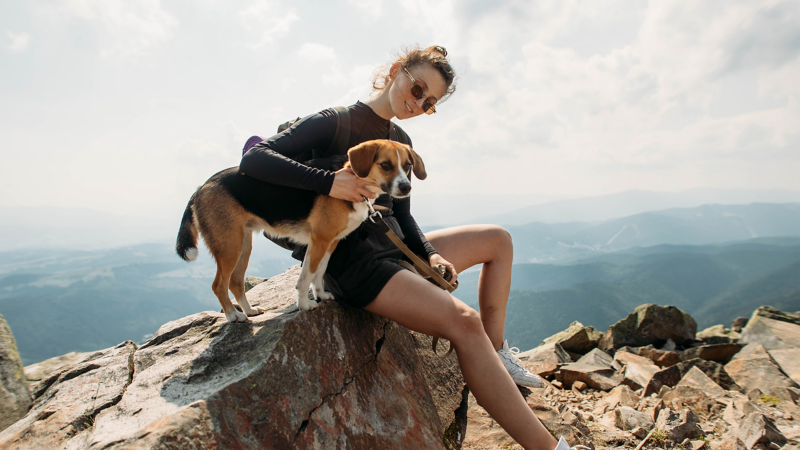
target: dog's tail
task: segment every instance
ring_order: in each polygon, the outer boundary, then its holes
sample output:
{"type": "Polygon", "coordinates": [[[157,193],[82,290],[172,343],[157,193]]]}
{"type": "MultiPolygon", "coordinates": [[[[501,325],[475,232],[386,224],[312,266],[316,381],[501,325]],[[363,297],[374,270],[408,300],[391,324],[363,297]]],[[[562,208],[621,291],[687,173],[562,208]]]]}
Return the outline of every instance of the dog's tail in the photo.
{"type": "Polygon", "coordinates": [[[195,200],[196,192],[190,199],[184,212],[181,222],[176,244],[176,251],[179,256],[186,261],[193,261],[197,259],[198,255],[197,241],[198,233],[194,220],[193,205],[195,200]]]}

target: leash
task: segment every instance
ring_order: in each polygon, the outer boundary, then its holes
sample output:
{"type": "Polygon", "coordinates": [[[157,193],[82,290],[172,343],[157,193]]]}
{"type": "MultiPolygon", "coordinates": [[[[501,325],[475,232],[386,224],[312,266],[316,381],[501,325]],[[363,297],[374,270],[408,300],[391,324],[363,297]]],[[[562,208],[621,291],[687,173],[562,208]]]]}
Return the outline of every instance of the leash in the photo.
{"type": "MultiPolygon", "coordinates": [[[[410,250],[390,227],[379,211],[376,211],[366,197],[362,196],[370,211],[368,219],[379,228],[404,255],[411,260],[412,264],[402,260],[398,262],[401,266],[426,279],[441,288],[449,292],[453,292],[458,286],[458,281],[451,285],[446,277],[451,278],[450,274],[443,265],[439,265],[434,269],[410,250]],[[425,274],[419,274],[420,271],[425,274]]],[[[440,338],[434,336],[432,342],[432,349],[434,353],[438,355],[436,348],[440,338]]],[[[453,350],[452,343],[450,343],[449,348],[443,357],[447,357],[453,350]]]]}

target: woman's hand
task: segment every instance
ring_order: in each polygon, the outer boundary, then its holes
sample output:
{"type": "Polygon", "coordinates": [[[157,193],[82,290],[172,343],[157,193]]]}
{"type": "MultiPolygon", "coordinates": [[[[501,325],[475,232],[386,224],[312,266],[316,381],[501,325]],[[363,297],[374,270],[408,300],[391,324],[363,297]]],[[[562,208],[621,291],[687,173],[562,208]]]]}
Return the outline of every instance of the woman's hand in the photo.
{"type": "Polygon", "coordinates": [[[430,266],[433,267],[439,264],[443,265],[446,269],[452,276],[449,282],[452,286],[456,282],[458,275],[455,268],[453,264],[452,264],[437,253],[430,256],[429,261],[430,266]]]}
{"type": "Polygon", "coordinates": [[[362,196],[372,199],[376,198],[376,194],[365,188],[369,186],[379,187],[376,183],[358,178],[348,166],[335,172],[335,178],[329,194],[329,196],[339,199],[349,201],[356,203],[364,201],[362,196]]]}

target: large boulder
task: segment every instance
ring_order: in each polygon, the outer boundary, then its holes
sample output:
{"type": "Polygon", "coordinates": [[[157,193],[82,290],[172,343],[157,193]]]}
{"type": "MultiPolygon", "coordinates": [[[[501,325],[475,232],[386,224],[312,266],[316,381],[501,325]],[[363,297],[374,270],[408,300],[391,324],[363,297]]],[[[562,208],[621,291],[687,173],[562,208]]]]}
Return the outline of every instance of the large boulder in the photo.
{"type": "Polygon", "coordinates": [[[622,374],[615,374],[614,370],[607,366],[597,366],[585,364],[572,363],[562,366],[559,371],[555,375],[557,380],[566,388],[571,388],[576,381],[581,381],[593,389],[605,391],[609,391],[617,386],[622,382],[623,378],[622,374]]]}
{"type": "Polygon", "coordinates": [[[787,313],[768,306],[762,306],[756,310],[741,333],[740,343],[747,344],[755,343],[761,345],[768,350],[800,347],[800,313],[787,313]]]}
{"type": "Polygon", "coordinates": [[[78,363],[92,354],[91,352],[79,353],[81,352],[72,352],[55,357],[24,367],[24,373],[29,383],[29,387],[33,392],[40,381],[66,366],[78,363]]]}
{"type": "Polygon", "coordinates": [[[32,403],[32,399],[24,373],[22,364],[13,334],[4,317],[0,314],[0,406],[0,430],[4,429],[18,420],[27,413],[32,403]]]}
{"type": "Polygon", "coordinates": [[[638,347],[652,344],[658,347],[665,343],[669,339],[678,344],[694,341],[697,327],[696,323],[692,317],[675,306],[661,306],[653,304],[645,304],[636,308],[634,312],[610,327],[599,343],[599,347],[604,350],[617,349],[624,346],[638,347]]]}
{"type": "Polygon", "coordinates": [[[140,348],[129,342],[98,353],[41,381],[32,411],[0,435],[0,448],[37,449],[44,448],[137,449],[160,448],[347,448],[358,449],[393,448],[405,449],[458,447],[465,431],[467,394],[455,354],[443,359],[430,351],[430,339],[368,312],[347,309],[328,301],[312,312],[298,312],[294,303],[294,285],[298,271],[296,267],[253,288],[248,295],[250,302],[268,311],[246,323],[228,323],[220,313],[202,312],[164,325],[140,348]]]}
{"type": "Polygon", "coordinates": [[[737,342],[740,337],[739,333],[727,328],[722,325],[715,325],[701,331],[696,334],[696,339],[702,341],[706,344],[715,344],[732,343],[737,342]]]}
{"type": "Polygon", "coordinates": [[[541,345],[545,345],[553,343],[558,343],[562,348],[568,352],[582,355],[597,347],[604,334],[590,326],[587,327],[577,321],[571,323],[567,329],[545,339],[541,345]]]}
{"type": "Polygon", "coordinates": [[[769,395],[776,395],[788,388],[798,387],[796,383],[784,374],[766,350],[762,344],[749,344],[728,363],[724,366],[725,370],[736,383],[743,388],[745,393],[757,388],[762,392],[769,395]]]}

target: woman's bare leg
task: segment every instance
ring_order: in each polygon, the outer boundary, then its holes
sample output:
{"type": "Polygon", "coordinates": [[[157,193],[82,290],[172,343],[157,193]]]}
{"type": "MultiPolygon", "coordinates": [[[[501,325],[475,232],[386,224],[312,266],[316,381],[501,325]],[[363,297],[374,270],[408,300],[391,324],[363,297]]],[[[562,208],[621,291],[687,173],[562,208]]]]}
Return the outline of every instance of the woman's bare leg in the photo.
{"type": "Polygon", "coordinates": [[[465,381],[480,404],[504,429],[515,440],[526,449],[553,450],[557,442],[532,412],[501,362],[492,343],[486,334],[479,314],[458,299],[408,271],[402,271],[393,276],[374,301],[367,306],[366,310],[390,319],[410,329],[430,335],[448,339],[454,346],[465,381]]]}
{"type": "Polygon", "coordinates": [[[502,347],[504,338],[504,329],[507,301],[510,289],[513,254],[513,246],[510,234],[504,228],[494,225],[467,225],[433,231],[425,234],[435,249],[447,260],[454,265],[459,273],[477,264],[484,264],[479,278],[478,291],[480,314],[485,330],[496,351],[502,347]]]}

